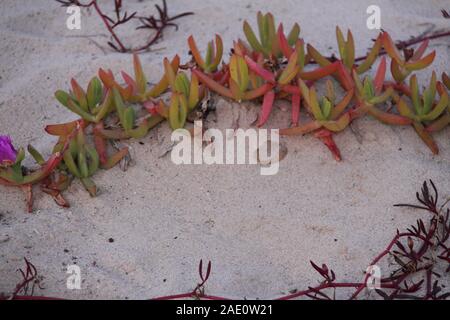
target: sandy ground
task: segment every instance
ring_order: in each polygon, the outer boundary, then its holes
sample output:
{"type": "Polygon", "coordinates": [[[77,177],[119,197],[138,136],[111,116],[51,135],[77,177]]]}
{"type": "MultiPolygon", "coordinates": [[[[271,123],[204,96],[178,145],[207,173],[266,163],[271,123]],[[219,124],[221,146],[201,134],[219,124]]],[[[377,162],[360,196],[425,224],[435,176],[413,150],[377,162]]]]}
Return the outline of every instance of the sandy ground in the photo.
{"type": "MultiPolygon", "coordinates": [[[[97,174],[94,178],[102,193],[92,200],[77,181],[66,194],[72,208],[59,209],[52,199],[36,190],[35,214],[26,214],[22,192],[0,186],[0,292],[10,292],[20,279],[17,269],[23,266],[23,257],[30,258],[43,277],[44,290],[37,290],[38,294],[71,298],[141,299],[191,290],[197,281],[197,267],[200,259],[213,261],[213,271],[207,287],[207,293],[235,298],[272,298],[293,289],[299,289],[318,283],[319,278],[309,265],[309,260],[329,264],[343,281],[359,281],[369,261],[387,245],[397,228],[404,229],[424,214],[391,207],[394,203],[414,201],[414,194],[424,179],[433,179],[443,192],[450,192],[450,128],[436,135],[442,154],[433,157],[411,128],[391,128],[369,119],[363,119],[335,138],[345,159],[340,163],[335,162],[326,148],[312,137],[282,138],[289,152],[276,176],[260,177],[258,166],[175,166],[168,156],[160,157],[170,144],[168,125],[163,124],[141,140],[128,142],[137,163],[125,173],[118,168],[97,174]],[[82,290],[66,290],[66,265],[76,264],[82,268],[82,290]]],[[[99,67],[132,71],[131,56],[113,52],[104,45],[108,37],[95,15],[83,14],[81,32],[65,29],[66,10],[49,0],[2,0],[0,4],[0,133],[13,136],[16,147],[30,143],[48,155],[55,140],[43,132],[44,125],[75,120],[74,115],[57,104],[52,94],[57,88],[66,89],[71,76],[85,84],[99,67]]],[[[353,30],[359,54],[363,54],[377,32],[366,29],[366,9],[369,4],[378,4],[382,11],[382,27],[398,39],[406,39],[433,26],[438,29],[449,25],[439,14],[448,1],[359,1],[279,1],[196,1],[170,0],[171,13],[192,10],[196,15],[180,20],[180,31],[169,30],[152,51],[141,56],[149,81],[159,80],[162,58],[179,53],[185,61],[188,56],[186,38],[193,33],[201,47],[216,33],[221,34],[228,49],[235,37],[242,37],[242,20],[247,19],[254,23],[257,10],[270,11],[289,28],[296,20],[301,24],[303,37],[323,52],[336,52],[334,29],[336,25],[353,30]]],[[[236,113],[254,113],[254,106],[218,101],[217,126],[223,128],[230,126],[236,113]]],[[[433,66],[439,73],[449,68],[449,41],[443,40],[430,44],[439,53],[433,66]]],[[[280,107],[269,122],[268,127],[286,127],[289,123],[289,112],[280,107]]],[[[133,1],[127,1],[131,12],[135,7],[152,13],[154,1],[133,1]]],[[[139,40],[139,35],[128,37],[130,42],[139,40]]],[[[430,69],[420,79],[428,79],[430,69]]]]}

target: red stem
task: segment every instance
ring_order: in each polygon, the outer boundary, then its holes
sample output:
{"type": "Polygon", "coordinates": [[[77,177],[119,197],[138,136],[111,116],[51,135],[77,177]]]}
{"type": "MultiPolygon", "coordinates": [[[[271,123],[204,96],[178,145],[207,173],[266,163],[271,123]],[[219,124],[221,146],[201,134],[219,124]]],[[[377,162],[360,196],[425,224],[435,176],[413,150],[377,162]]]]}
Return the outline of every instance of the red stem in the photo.
{"type": "Polygon", "coordinates": [[[105,25],[112,36],[117,43],[120,48],[121,53],[122,52],[126,52],[127,50],[125,46],[122,43],[114,31],[108,20],[105,17],[105,16],[98,5],[97,0],[92,0],[92,2],[87,5],[84,5],[87,7],[94,6],[95,9],[105,25]]]}

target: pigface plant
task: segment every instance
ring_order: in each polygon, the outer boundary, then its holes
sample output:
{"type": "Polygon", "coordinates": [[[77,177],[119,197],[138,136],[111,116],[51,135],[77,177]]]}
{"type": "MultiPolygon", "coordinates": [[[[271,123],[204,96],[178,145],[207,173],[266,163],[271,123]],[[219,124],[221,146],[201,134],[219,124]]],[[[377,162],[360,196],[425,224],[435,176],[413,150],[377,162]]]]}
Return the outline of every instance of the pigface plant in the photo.
{"type": "Polygon", "coordinates": [[[439,154],[439,149],[428,131],[436,131],[442,121],[442,120],[437,119],[442,116],[448,107],[449,99],[448,94],[441,83],[437,81],[435,72],[433,72],[429,86],[420,94],[416,75],[413,75],[410,79],[410,87],[412,107],[401,97],[396,96],[397,107],[401,115],[411,120],[413,126],[417,133],[434,154],[439,154]],[[429,130],[425,129],[427,125],[435,129],[429,130]],[[436,102],[436,96],[438,90],[439,92],[439,98],[436,102]],[[438,86],[440,89],[436,90],[438,86]]]}
{"type": "Polygon", "coordinates": [[[382,35],[383,46],[386,51],[392,60],[391,63],[391,73],[395,80],[399,83],[403,82],[412,72],[424,69],[431,65],[435,58],[437,52],[433,51],[425,56],[424,56],[429,44],[428,40],[424,41],[417,50],[404,48],[403,51],[403,57],[397,48],[397,47],[388,33],[384,32],[382,35]]]}
{"type": "MultiPolygon", "coordinates": [[[[277,34],[274,16],[270,13],[263,14],[259,11],[257,14],[257,19],[259,35],[259,41],[248,22],[244,20],[244,25],[243,30],[249,44],[255,52],[263,54],[265,58],[270,58],[275,59],[280,57],[281,53],[281,49],[277,34]]],[[[287,36],[287,41],[290,46],[294,45],[299,37],[301,31],[300,27],[296,22],[287,36]]]]}
{"type": "Polygon", "coordinates": [[[86,121],[96,123],[100,122],[111,110],[112,106],[111,95],[110,91],[105,92],[101,81],[95,76],[89,83],[87,90],[87,92],[83,90],[76,80],[72,78],[71,82],[72,90],[68,93],[61,90],[56,91],[55,96],[58,101],[64,106],[81,117],[86,121]],[[106,98],[104,100],[104,94],[106,94],[106,98]],[[104,102],[100,104],[101,100],[104,102]]]}
{"type": "Polygon", "coordinates": [[[195,41],[192,35],[188,39],[188,44],[190,49],[190,53],[192,54],[194,61],[200,69],[206,73],[211,73],[217,71],[218,66],[222,60],[223,50],[223,43],[221,37],[218,35],[216,35],[215,42],[215,47],[213,41],[209,42],[207,46],[207,50],[205,58],[202,57],[198,49],[195,41]]]}
{"type": "Polygon", "coordinates": [[[350,124],[351,118],[351,112],[345,112],[347,107],[352,100],[354,93],[352,89],[345,95],[341,101],[337,102],[333,83],[329,79],[327,82],[327,93],[319,101],[315,87],[313,85],[310,89],[301,79],[299,83],[303,98],[306,102],[306,107],[309,113],[313,116],[314,120],[306,124],[299,126],[281,130],[280,135],[294,135],[305,134],[313,132],[315,136],[321,140],[330,150],[337,161],[341,161],[341,154],[332,137],[334,134],[344,130],[350,124]]]}
{"type": "Polygon", "coordinates": [[[369,75],[362,82],[355,69],[353,72],[353,76],[356,87],[356,96],[358,103],[358,107],[352,111],[353,116],[357,117],[367,113],[381,122],[390,125],[407,125],[411,124],[411,120],[400,115],[390,112],[384,111],[377,107],[378,105],[382,104],[391,99],[394,92],[393,87],[384,88],[384,83],[386,72],[386,59],[383,57],[377,71],[376,75],[373,80],[369,75]]]}
{"type": "MultiPolygon", "coordinates": [[[[382,45],[381,35],[376,39],[373,46],[361,64],[356,64],[355,51],[355,44],[352,32],[348,30],[347,35],[347,39],[346,41],[340,28],[336,26],[336,35],[340,57],[337,61],[339,62],[336,66],[336,71],[334,74],[335,77],[340,83],[345,90],[350,90],[354,85],[351,74],[352,76],[353,70],[359,75],[369,70],[376,60],[380,52],[382,45]]],[[[332,62],[326,58],[312,45],[308,43],[307,50],[309,55],[318,64],[323,67],[331,66],[332,62]]]]}
{"type": "MultiPolygon", "coordinates": [[[[120,81],[111,70],[100,69],[84,89],[74,78],[70,82],[70,90],[56,90],[55,97],[66,108],[80,118],[75,121],[46,126],[46,132],[58,138],[53,154],[47,161],[32,147],[27,148],[40,167],[34,170],[26,170],[22,164],[25,154],[23,149],[16,151],[7,137],[0,138],[0,184],[19,187],[27,191],[28,206],[31,211],[31,185],[39,183],[43,191],[51,195],[60,206],[69,206],[62,195],[74,178],[78,178],[93,197],[98,193],[92,178],[99,169],[109,169],[120,163],[123,170],[131,159],[127,147],[118,147],[118,140],[141,139],[153,128],[166,120],[173,130],[184,128],[189,117],[198,106],[208,105],[213,94],[236,101],[253,101],[261,105],[257,126],[267,126],[276,100],[288,100],[292,106],[290,127],[280,130],[283,135],[298,135],[313,134],[329,148],[336,160],[341,160],[341,154],[333,139],[334,135],[344,130],[356,119],[368,115],[388,125],[412,125],[434,154],[439,152],[431,134],[448,126],[450,122],[450,105],[448,95],[450,79],[444,72],[440,83],[434,73],[428,86],[422,93],[415,73],[433,64],[436,52],[426,53],[430,40],[450,35],[446,32],[395,43],[387,32],[380,33],[364,57],[355,57],[356,42],[350,29],[345,37],[340,28],[335,27],[339,56],[326,57],[300,37],[300,26],[295,23],[287,35],[281,22],[277,28],[273,14],[258,12],[257,17],[258,37],[247,21],[242,25],[247,43],[240,39],[234,40],[228,61],[224,57],[224,44],[219,34],[206,45],[205,55],[201,54],[192,34],[187,41],[192,60],[182,64],[178,55],[164,59],[161,67],[163,74],[155,84],[149,85],[139,55],[133,54],[133,76],[122,70],[120,81]],[[377,62],[379,55],[385,55],[379,62],[374,78],[365,74],[377,62]],[[385,81],[388,62],[395,82],[385,81]],[[302,104],[306,116],[311,119],[304,123],[299,123],[302,104]],[[326,82],[325,95],[317,92],[318,82],[326,82]],[[344,91],[341,99],[335,98],[339,93],[333,84],[337,82],[344,91]],[[420,44],[416,50],[410,49],[415,44],[420,44]],[[395,106],[383,107],[393,101],[395,106]],[[118,150],[111,155],[111,147],[118,150]],[[405,81],[409,78],[409,87],[405,81]]],[[[161,19],[137,17],[144,27],[161,32],[164,26],[174,25],[173,20],[185,14],[169,18],[165,1],[158,9],[161,19]]],[[[112,47],[121,52],[133,51],[122,45],[113,29],[112,47]]],[[[135,17],[121,14],[121,1],[115,3],[118,22],[124,23],[135,17]]],[[[97,2],[93,1],[83,7],[93,6],[100,13],[97,2]]],[[[101,14],[106,25],[111,26],[112,20],[101,14]]],[[[67,6],[79,1],[60,1],[67,6]]],[[[152,39],[160,39],[160,32],[152,39]]]]}
{"type": "Polygon", "coordinates": [[[167,59],[164,60],[165,76],[167,78],[171,88],[172,94],[169,107],[165,106],[164,102],[160,100],[156,111],[162,116],[168,119],[170,125],[173,130],[183,128],[189,113],[193,111],[199,103],[203,94],[203,90],[200,90],[199,80],[196,74],[192,74],[190,80],[184,72],[175,73],[172,66],[167,59]]]}
{"type": "Polygon", "coordinates": [[[254,88],[250,80],[249,69],[244,57],[234,54],[231,57],[230,62],[228,66],[229,70],[228,83],[223,85],[197,69],[193,69],[193,73],[199,78],[199,80],[211,90],[219,94],[224,97],[233,99],[239,102],[245,100],[253,100],[262,96],[272,89],[274,85],[271,83],[266,83],[256,88],[254,88]]]}
{"type": "Polygon", "coordinates": [[[39,183],[48,178],[61,162],[63,158],[63,153],[68,147],[68,142],[71,138],[69,136],[67,142],[61,146],[60,151],[54,152],[50,158],[45,161],[43,157],[35,148],[30,145],[28,147],[28,151],[35,160],[39,166],[37,169],[30,169],[22,165],[26,155],[24,148],[17,150],[14,147],[9,136],[0,136],[0,184],[8,186],[18,187],[24,191],[26,198],[27,208],[28,212],[32,212],[33,202],[32,189],[33,185],[39,183]]]}

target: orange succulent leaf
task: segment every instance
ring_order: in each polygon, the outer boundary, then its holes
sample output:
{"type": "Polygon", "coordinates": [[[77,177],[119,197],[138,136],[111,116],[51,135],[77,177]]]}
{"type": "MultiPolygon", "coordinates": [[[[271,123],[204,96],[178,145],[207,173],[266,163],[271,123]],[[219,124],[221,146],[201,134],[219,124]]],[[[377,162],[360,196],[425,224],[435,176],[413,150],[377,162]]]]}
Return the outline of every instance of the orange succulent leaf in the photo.
{"type": "Polygon", "coordinates": [[[272,110],[275,98],[275,92],[271,90],[265,93],[262,106],[258,124],[258,128],[264,125],[267,121],[269,117],[272,110]]]}
{"type": "Polygon", "coordinates": [[[414,113],[413,112],[407,104],[401,97],[397,102],[397,108],[400,114],[404,117],[406,117],[410,119],[414,119],[415,117],[414,113]]]}
{"type": "Polygon", "coordinates": [[[410,119],[403,116],[390,113],[382,111],[373,106],[371,106],[367,108],[368,113],[381,122],[386,124],[393,125],[410,125],[413,121],[410,119]]]}
{"type": "Polygon", "coordinates": [[[376,77],[375,75],[374,82],[375,92],[377,95],[380,94],[383,88],[385,78],[386,74],[386,59],[384,56],[381,60],[381,61],[377,70],[376,77]]]}
{"type": "Polygon", "coordinates": [[[93,133],[94,135],[94,142],[95,148],[99,156],[99,160],[101,165],[104,165],[107,161],[107,152],[106,143],[105,139],[98,132],[105,128],[102,122],[100,122],[95,125],[93,133]]]}
{"type": "Polygon", "coordinates": [[[344,130],[349,124],[351,120],[350,114],[349,113],[345,113],[338,119],[334,121],[325,121],[321,122],[324,127],[329,130],[333,132],[338,132],[344,130]]]}
{"type": "Polygon", "coordinates": [[[320,67],[317,69],[312,71],[306,72],[301,72],[299,73],[299,77],[304,80],[317,80],[323,78],[332,74],[338,71],[340,61],[337,61],[324,67],[320,67]]]}
{"type": "Polygon", "coordinates": [[[425,128],[427,132],[436,132],[440,131],[444,129],[449,125],[450,125],[450,114],[446,113],[430,124],[425,128]]]}
{"type": "Polygon", "coordinates": [[[312,132],[321,128],[323,126],[317,121],[310,121],[309,123],[299,126],[289,128],[281,129],[280,131],[280,135],[284,135],[288,136],[295,135],[303,135],[312,132]]]}
{"type": "Polygon", "coordinates": [[[275,83],[276,82],[275,77],[273,73],[265,69],[257,63],[250,58],[249,56],[245,56],[244,58],[249,68],[258,75],[265,80],[271,83],[275,83]]]}
{"type": "Polygon", "coordinates": [[[135,81],[137,86],[138,92],[141,94],[145,94],[147,83],[147,82],[142,66],[139,56],[135,53],[133,55],[133,61],[135,77],[135,81]]]}
{"type": "Polygon", "coordinates": [[[229,98],[233,98],[233,94],[230,89],[227,88],[223,86],[209,77],[198,69],[193,69],[192,72],[198,77],[200,81],[210,89],[220,94],[225,97],[229,98]]]}
{"type": "Polygon", "coordinates": [[[338,148],[333,139],[333,133],[325,129],[324,129],[315,133],[315,137],[318,138],[325,144],[332,154],[336,161],[340,161],[342,160],[339,148],[338,148]]]}
{"type": "Polygon", "coordinates": [[[131,87],[132,89],[133,94],[137,94],[138,92],[138,87],[136,81],[127,73],[123,71],[122,70],[121,74],[124,80],[128,87],[131,87]]]}
{"type": "Polygon", "coordinates": [[[350,71],[353,67],[355,62],[355,47],[354,38],[352,32],[349,30],[348,29],[347,36],[346,51],[346,55],[345,64],[350,71]]]}
{"type": "Polygon", "coordinates": [[[117,88],[124,101],[129,101],[133,100],[133,88],[129,86],[128,86],[125,88],[122,87],[118,85],[117,88]]]}
{"type": "Polygon", "coordinates": [[[405,65],[405,69],[409,71],[414,71],[421,70],[426,68],[433,63],[434,60],[437,52],[433,51],[425,57],[419,60],[412,62],[407,62],[405,65]]]}
{"type": "Polygon", "coordinates": [[[262,96],[266,94],[266,93],[274,88],[274,85],[269,83],[266,83],[258,88],[248,91],[243,94],[243,99],[246,100],[253,100],[262,96]]]}
{"type": "Polygon", "coordinates": [[[87,111],[88,107],[88,103],[86,93],[74,78],[72,78],[71,81],[72,91],[78,103],[83,110],[87,111]]]}
{"type": "Polygon", "coordinates": [[[423,41],[419,48],[415,50],[414,54],[411,59],[413,61],[415,61],[421,59],[425,52],[428,47],[429,43],[429,42],[428,38],[427,40],[423,41]]]}
{"type": "Polygon", "coordinates": [[[15,185],[30,185],[38,182],[48,177],[60,163],[63,159],[63,155],[67,150],[69,148],[69,144],[75,135],[78,131],[83,129],[78,125],[66,138],[62,147],[61,150],[54,153],[50,157],[41,168],[25,176],[21,183],[15,185]]]}
{"type": "Polygon", "coordinates": [[[355,90],[353,89],[347,92],[347,93],[339,103],[332,109],[331,114],[331,119],[335,120],[336,119],[338,118],[340,114],[344,112],[346,107],[347,107],[352,100],[353,99],[355,90]]]}
{"type": "Polygon", "coordinates": [[[439,153],[439,149],[436,143],[430,134],[421,123],[417,122],[413,122],[413,126],[419,136],[432,152],[432,153],[436,155],[439,153]]]}
{"type": "Polygon", "coordinates": [[[313,58],[316,63],[323,67],[327,66],[331,64],[331,62],[324,57],[320,52],[311,45],[309,44],[307,44],[307,51],[310,57],[313,58]]]}
{"type": "Polygon", "coordinates": [[[284,25],[280,24],[277,32],[278,40],[280,47],[280,49],[283,54],[286,58],[289,58],[292,54],[293,50],[292,49],[289,45],[288,41],[284,33],[283,26],[284,25]]]}
{"type": "Polygon", "coordinates": [[[157,114],[166,119],[169,117],[169,108],[164,104],[162,100],[160,100],[156,107],[157,114]]]}
{"type": "Polygon", "coordinates": [[[439,101],[428,114],[422,115],[421,118],[422,121],[433,121],[435,120],[442,115],[442,114],[447,108],[449,104],[449,99],[448,95],[446,91],[443,91],[439,101]]]}
{"type": "Polygon", "coordinates": [[[109,70],[105,71],[104,69],[100,68],[98,72],[99,77],[105,86],[106,87],[111,89],[111,88],[115,87],[116,83],[114,76],[111,70],[109,70]]]}
{"type": "Polygon", "coordinates": [[[348,70],[341,61],[337,61],[338,65],[337,71],[338,70],[339,81],[344,89],[347,90],[347,91],[352,89],[355,85],[349,71],[348,70]]]}
{"type": "Polygon", "coordinates": [[[289,61],[287,65],[280,76],[278,80],[278,84],[285,85],[291,82],[295,77],[300,70],[299,66],[297,65],[298,59],[298,54],[296,50],[290,55],[289,61]]]}
{"type": "Polygon", "coordinates": [[[205,69],[206,67],[205,63],[198,49],[195,41],[192,35],[188,37],[188,45],[190,49],[192,55],[197,64],[201,69],[205,69]]]}
{"type": "Polygon", "coordinates": [[[366,59],[356,68],[357,74],[361,74],[365,72],[370,69],[370,68],[378,57],[380,51],[382,46],[382,35],[380,34],[377,38],[372,48],[367,55],[366,59]]]}
{"type": "Polygon", "coordinates": [[[293,95],[301,95],[300,88],[296,85],[291,85],[287,84],[289,85],[284,85],[280,86],[280,91],[293,95]]]}
{"type": "Polygon", "coordinates": [[[293,93],[291,102],[292,106],[292,110],[291,112],[292,124],[294,126],[298,126],[300,114],[301,102],[301,95],[299,94],[294,94],[293,93]]]}
{"type": "MultiPolygon", "coordinates": [[[[155,98],[162,94],[168,87],[169,85],[169,81],[165,73],[160,80],[151,90],[146,93],[146,98],[155,98]]],[[[176,55],[172,60],[170,63],[172,69],[176,74],[178,71],[180,63],[180,59],[178,55],[176,55]]]]}
{"type": "Polygon", "coordinates": [[[404,61],[401,55],[392,39],[388,33],[389,32],[383,32],[382,35],[383,46],[390,57],[394,60],[400,65],[404,65],[404,61]]]}
{"type": "Polygon", "coordinates": [[[81,119],[79,120],[73,121],[68,123],[60,124],[48,125],[45,127],[45,131],[49,134],[55,136],[65,137],[68,136],[79,126],[83,129],[87,126],[87,123],[81,119]]]}
{"type": "Polygon", "coordinates": [[[397,83],[400,83],[404,81],[405,79],[409,74],[409,72],[407,71],[402,67],[394,60],[391,60],[391,73],[397,83]]]}
{"type": "Polygon", "coordinates": [[[229,81],[229,89],[230,89],[233,96],[233,99],[237,101],[241,101],[243,98],[243,93],[240,88],[239,86],[234,79],[230,78],[229,81]]]}
{"type": "Polygon", "coordinates": [[[171,64],[167,58],[165,58],[163,62],[164,66],[165,74],[165,78],[172,88],[174,88],[175,84],[176,77],[176,73],[173,69],[171,64]]]}
{"type": "Polygon", "coordinates": [[[212,66],[211,65],[212,70],[210,70],[211,72],[216,70],[219,65],[222,59],[223,53],[223,42],[221,38],[218,34],[216,34],[215,39],[215,45],[216,49],[215,51],[215,55],[212,66]]]}

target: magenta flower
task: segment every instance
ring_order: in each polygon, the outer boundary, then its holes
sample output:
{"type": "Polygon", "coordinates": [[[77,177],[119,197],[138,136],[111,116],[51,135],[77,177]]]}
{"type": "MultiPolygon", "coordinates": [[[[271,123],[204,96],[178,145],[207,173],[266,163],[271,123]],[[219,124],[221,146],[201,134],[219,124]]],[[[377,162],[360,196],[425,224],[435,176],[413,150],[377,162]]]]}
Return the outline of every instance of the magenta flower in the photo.
{"type": "Polygon", "coordinates": [[[11,140],[9,136],[0,136],[0,164],[6,162],[15,162],[16,158],[17,152],[12,144],[11,140]]]}

